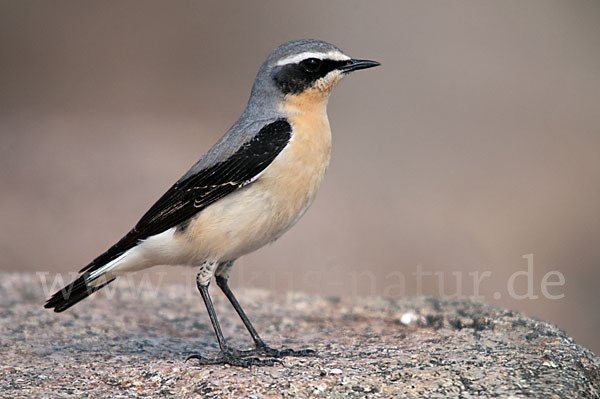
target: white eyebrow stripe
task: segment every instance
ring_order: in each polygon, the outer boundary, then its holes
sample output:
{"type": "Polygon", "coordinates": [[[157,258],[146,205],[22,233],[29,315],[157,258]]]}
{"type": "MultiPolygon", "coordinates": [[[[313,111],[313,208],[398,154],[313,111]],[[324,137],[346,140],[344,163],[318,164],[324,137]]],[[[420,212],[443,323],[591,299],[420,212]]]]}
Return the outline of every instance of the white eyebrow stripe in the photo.
{"type": "Polygon", "coordinates": [[[338,51],[330,51],[326,53],[313,52],[307,51],[309,52],[305,52],[287,57],[280,60],[275,64],[278,66],[297,63],[305,59],[311,58],[324,59],[329,59],[337,61],[343,61],[350,60],[350,57],[338,51]]]}

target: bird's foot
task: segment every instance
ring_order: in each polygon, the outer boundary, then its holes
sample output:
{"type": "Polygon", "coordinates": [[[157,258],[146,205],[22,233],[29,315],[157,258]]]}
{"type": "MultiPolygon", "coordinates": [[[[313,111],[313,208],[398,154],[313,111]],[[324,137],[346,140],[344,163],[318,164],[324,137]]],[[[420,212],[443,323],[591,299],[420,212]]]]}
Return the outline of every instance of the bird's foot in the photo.
{"type": "Polygon", "coordinates": [[[296,350],[290,349],[281,349],[281,350],[272,348],[263,343],[264,344],[257,344],[254,349],[248,350],[234,350],[234,353],[242,357],[251,356],[267,356],[272,358],[291,357],[313,357],[317,355],[316,351],[309,349],[296,350]]]}
{"type": "Polygon", "coordinates": [[[194,359],[198,361],[197,365],[229,365],[238,367],[263,366],[273,366],[276,364],[281,363],[279,360],[271,358],[265,359],[261,359],[250,354],[244,354],[239,351],[232,351],[228,350],[226,351],[221,351],[216,357],[205,357],[199,354],[192,354],[185,360],[187,361],[194,359]]]}

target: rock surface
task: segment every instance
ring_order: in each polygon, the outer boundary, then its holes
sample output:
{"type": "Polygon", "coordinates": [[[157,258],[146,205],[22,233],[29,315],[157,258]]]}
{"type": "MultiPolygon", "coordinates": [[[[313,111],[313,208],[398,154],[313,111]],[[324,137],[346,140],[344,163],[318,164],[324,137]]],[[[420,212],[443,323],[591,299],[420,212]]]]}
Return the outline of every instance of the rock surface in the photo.
{"type": "MultiPolygon", "coordinates": [[[[369,298],[350,300],[294,294],[278,295],[258,290],[239,289],[239,298],[265,340],[275,347],[312,348],[318,351],[318,357],[285,358],[277,366],[244,368],[224,366],[199,366],[183,360],[190,352],[217,353],[216,341],[201,300],[191,287],[167,283],[158,290],[136,291],[122,289],[116,283],[110,298],[100,293],[64,313],[56,314],[42,308],[44,297],[39,275],[0,273],[0,397],[80,398],[181,397],[224,397],[267,398],[289,397],[380,398],[454,398],[495,397],[600,398],[600,358],[580,346],[554,325],[526,317],[522,314],[469,301],[449,301],[426,298],[381,299],[369,298]]],[[[250,342],[245,330],[223,296],[214,291],[213,296],[220,320],[232,346],[249,347],[250,342]]]]}

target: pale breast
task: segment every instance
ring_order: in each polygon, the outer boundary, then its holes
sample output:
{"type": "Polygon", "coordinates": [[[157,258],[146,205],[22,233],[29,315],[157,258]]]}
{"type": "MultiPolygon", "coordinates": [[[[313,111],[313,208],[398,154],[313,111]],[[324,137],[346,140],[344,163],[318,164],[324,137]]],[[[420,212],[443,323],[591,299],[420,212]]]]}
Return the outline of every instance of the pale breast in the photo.
{"type": "Polygon", "coordinates": [[[331,132],[326,112],[320,113],[309,113],[299,114],[289,117],[294,132],[290,144],[265,172],[259,179],[266,189],[273,193],[278,210],[281,216],[282,231],[287,230],[303,215],[314,199],[329,164],[331,148],[331,132]]]}
{"type": "Polygon", "coordinates": [[[209,259],[228,261],[253,251],[276,239],[296,223],[312,203],[329,164],[331,145],[331,133],[325,107],[326,103],[307,106],[303,104],[303,113],[296,112],[292,103],[286,111],[290,115],[288,119],[292,126],[293,134],[289,144],[253,183],[221,199],[199,213],[182,235],[190,256],[190,262],[195,263],[209,259]]]}

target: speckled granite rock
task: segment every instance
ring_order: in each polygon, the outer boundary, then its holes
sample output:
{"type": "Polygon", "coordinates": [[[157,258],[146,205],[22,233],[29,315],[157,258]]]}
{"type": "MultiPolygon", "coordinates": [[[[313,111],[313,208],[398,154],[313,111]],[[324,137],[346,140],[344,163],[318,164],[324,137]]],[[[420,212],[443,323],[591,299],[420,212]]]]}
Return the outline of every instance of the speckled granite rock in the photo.
{"type": "MultiPolygon", "coordinates": [[[[244,369],[226,366],[198,366],[183,360],[189,352],[216,352],[217,345],[202,303],[192,286],[165,284],[159,291],[149,290],[141,295],[118,286],[111,291],[112,298],[99,294],[61,315],[42,309],[43,294],[37,275],[0,273],[0,396],[55,398],[78,397],[104,398],[155,397],[236,397],[259,398],[297,397],[371,398],[464,398],[479,397],[600,398],[600,359],[592,353],[579,346],[554,325],[528,318],[522,314],[467,301],[449,301],[421,298],[396,299],[366,298],[353,301],[321,298],[298,294],[276,295],[257,290],[239,290],[241,300],[264,338],[273,346],[317,349],[320,356],[312,358],[285,358],[279,366],[244,369]]],[[[235,346],[249,346],[250,342],[243,327],[222,295],[215,292],[213,296],[226,334],[235,346]]]]}

